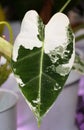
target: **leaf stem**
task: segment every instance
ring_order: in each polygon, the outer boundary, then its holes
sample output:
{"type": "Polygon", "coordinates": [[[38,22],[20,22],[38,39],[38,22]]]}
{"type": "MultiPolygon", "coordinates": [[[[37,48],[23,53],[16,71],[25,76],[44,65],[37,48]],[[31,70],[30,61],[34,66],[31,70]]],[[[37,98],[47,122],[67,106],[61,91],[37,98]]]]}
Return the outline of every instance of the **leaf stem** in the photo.
{"type": "Polygon", "coordinates": [[[60,10],[59,12],[63,12],[64,10],[70,2],[72,0],[68,0],[63,6],[60,10]]]}
{"type": "Polygon", "coordinates": [[[1,21],[0,24],[0,25],[3,24],[7,26],[9,33],[10,39],[9,41],[12,45],[13,43],[13,32],[11,27],[9,23],[5,21],[1,21]]]}
{"type": "Polygon", "coordinates": [[[10,61],[11,57],[12,49],[13,46],[9,43],[11,42],[9,42],[4,39],[0,37],[0,54],[1,54],[6,58],[8,59],[6,60],[10,61]]]}

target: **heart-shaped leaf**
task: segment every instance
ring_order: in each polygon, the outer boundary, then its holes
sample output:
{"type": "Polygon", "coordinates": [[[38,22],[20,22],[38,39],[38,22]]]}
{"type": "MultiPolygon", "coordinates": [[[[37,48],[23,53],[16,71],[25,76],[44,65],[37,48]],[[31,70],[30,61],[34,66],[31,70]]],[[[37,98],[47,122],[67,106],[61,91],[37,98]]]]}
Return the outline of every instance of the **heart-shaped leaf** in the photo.
{"type": "Polygon", "coordinates": [[[36,12],[32,10],[27,12],[22,22],[21,29],[21,30],[15,41],[13,49],[12,64],[13,70],[15,74],[16,78],[21,90],[29,105],[31,109],[34,113],[39,123],[41,119],[49,109],[52,105],[56,99],[58,95],[62,89],[67,78],[73,65],[75,52],[74,49],[74,37],[69,25],[69,21],[67,17],[67,16],[62,13],[56,13],[51,19],[47,25],[44,25],[41,19],[37,13],[38,12],[36,12]]]}

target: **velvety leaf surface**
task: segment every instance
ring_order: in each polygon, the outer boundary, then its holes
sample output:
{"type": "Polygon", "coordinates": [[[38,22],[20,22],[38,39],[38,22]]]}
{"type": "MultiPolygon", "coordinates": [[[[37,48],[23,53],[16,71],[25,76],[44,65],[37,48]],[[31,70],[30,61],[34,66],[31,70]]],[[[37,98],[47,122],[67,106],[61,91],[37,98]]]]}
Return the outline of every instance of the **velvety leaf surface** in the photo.
{"type": "Polygon", "coordinates": [[[56,99],[58,95],[62,89],[72,67],[74,60],[74,53],[75,55],[74,46],[74,37],[70,28],[68,18],[64,14],[60,13],[55,14],[51,19],[47,25],[44,25],[41,19],[35,11],[31,11],[27,12],[22,22],[21,29],[20,33],[19,34],[16,39],[13,49],[12,63],[12,67],[15,74],[16,79],[22,92],[24,96],[27,100],[27,102],[34,113],[37,119],[38,123],[40,123],[41,119],[49,109],[52,105],[56,99]]]}

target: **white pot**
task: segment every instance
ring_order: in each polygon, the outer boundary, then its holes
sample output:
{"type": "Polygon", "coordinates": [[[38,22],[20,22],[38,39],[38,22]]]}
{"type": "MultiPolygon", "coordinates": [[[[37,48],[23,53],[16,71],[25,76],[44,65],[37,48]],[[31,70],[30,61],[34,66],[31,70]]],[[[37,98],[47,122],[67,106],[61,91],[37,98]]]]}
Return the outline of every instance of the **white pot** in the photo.
{"type": "Polygon", "coordinates": [[[64,88],[58,97],[50,111],[45,118],[44,117],[43,123],[41,127],[41,130],[43,129],[44,130],[52,130],[53,127],[53,130],[78,130],[78,129],[75,123],[75,119],[76,111],[78,95],[77,96],[78,90],[78,82],[76,83],[71,84],[73,85],[69,85],[69,86],[64,88]]]}
{"type": "MultiPolygon", "coordinates": [[[[77,84],[76,81],[80,79],[80,75],[79,74],[75,72],[71,72],[71,73],[67,82],[66,85],[69,85],[69,87],[65,87],[62,91],[58,97],[58,98],[52,108],[49,112],[44,118],[40,128],[38,128],[36,121],[33,114],[30,110],[25,101],[23,97],[20,93],[18,89],[18,87],[15,80],[13,75],[10,76],[8,81],[1,87],[3,87],[7,88],[6,86],[8,83],[8,89],[10,89],[18,93],[19,97],[19,101],[17,107],[18,105],[17,114],[17,120],[18,125],[17,126],[17,130],[52,130],[53,127],[53,130],[78,130],[77,126],[74,123],[75,119],[76,107],[77,101],[78,85],[79,85],[77,81],[77,84]],[[71,85],[69,84],[74,83],[71,85]]],[[[11,130],[13,130],[12,128],[11,130]]]]}
{"type": "Polygon", "coordinates": [[[0,89],[0,130],[16,130],[17,128],[17,123],[16,118],[17,120],[16,115],[16,103],[17,105],[18,96],[14,93],[11,91],[3,89],[0,89]]]}
{"type": "MultiPolygon", "coordinates": [[[[43,122],[40,129],[37,130],[51,130],[52,130],[53,127],[53,130],[74,130],[78,130],[78,129],[75,123],[75,116],[76,112],[77,100],[78,94],[77,96],[78,90],[79,85],[77,81],[80,79],[80,75],[77,73],[73,71],[73,73],[72,71],[67,82],[66,83],[67,86],[68,84],[67,88],[65,85],[65,87],[60,94],[55,102],[53,106],[47,115],[44,117],[43,122]]],[[[32,130],[34,130],[33,128],[32,130]]],[[[34,129],[36,130],[38,129],[34,129]]]]}

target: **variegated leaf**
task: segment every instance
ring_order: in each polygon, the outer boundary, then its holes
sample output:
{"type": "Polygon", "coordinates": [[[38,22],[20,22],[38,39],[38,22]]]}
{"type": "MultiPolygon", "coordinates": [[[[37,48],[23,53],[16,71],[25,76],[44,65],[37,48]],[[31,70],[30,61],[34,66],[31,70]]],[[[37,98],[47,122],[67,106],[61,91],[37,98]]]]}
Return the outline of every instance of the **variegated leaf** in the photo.
{"type": "Polygon", "coordinates": [[[54,102],[61,91],[66,81],[72,67],[74,60],[75,55],[74,44],[74,37],[69,24],[69,20],[65,14],[61,13],[56,13],[51,19],[47,25],[44,25],[41,19],[37,13],[37,12],[32,10],[27,12],[23,19],[20,32],[15,41],[13,49],[12,62],[12,67],[16,77],[19,86],[31,109],[34,113],[37,119],[38,123],[40,123],[41,119],[50,108],[54,102]]]}

